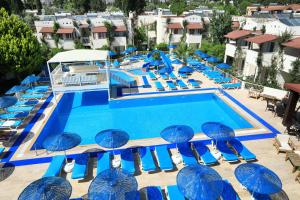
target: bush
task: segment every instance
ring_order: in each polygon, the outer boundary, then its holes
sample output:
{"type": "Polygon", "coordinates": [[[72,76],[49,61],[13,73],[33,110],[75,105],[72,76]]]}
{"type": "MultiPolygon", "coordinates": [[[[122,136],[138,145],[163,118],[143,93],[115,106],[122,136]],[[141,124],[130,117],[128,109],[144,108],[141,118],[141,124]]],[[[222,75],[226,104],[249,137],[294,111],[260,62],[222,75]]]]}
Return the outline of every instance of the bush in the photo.
{"type": "Polygon", "coordinates": [[[168,44],[166,43],[160,43],[156,45],[155,48],[162,51],[168,51],[168,44]]]}
{"type": "Polygon", "coordinates": [[[208,40],[204,40],[203,39],[202,44],[200,49],[204,52],[211,56],[214,56],[218,58],[219,60],[223,60],[224,59],[225,49],[225,45],[223,44],[218,44],[220,43],[215,44],[207,41],[208,40]]]}

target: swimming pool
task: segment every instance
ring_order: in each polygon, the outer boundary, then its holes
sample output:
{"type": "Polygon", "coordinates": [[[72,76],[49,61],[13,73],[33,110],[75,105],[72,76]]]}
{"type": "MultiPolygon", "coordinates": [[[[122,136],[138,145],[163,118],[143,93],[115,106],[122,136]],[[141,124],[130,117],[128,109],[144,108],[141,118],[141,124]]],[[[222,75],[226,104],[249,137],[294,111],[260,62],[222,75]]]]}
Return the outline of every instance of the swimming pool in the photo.
{"type": "Polygon", "coordinates": [[[41,144],[47,135],[58,134],[62,132],[71,132],[79,134],[82,138],[81,145],[94,144],[94,138],[97,133],[105,129],[115,128],[124,130],[129,133],[131,140],[146,139],[160,137],[160,133],[165,127],[176,124],[184,124],[192,127],[196,133],[201,132],[201,125],[206,122],[211,121],[215,121],[223,123],[235,129],[253,128],[253,126],[217,96],[212,93],[169,96],[146,98],[141,98],[126,100],[115,100],[108,103],[106,91],[98,92],[81,92],[64,94],[40,134],[36,142],[36,147],[41,148],[41,144]]]}

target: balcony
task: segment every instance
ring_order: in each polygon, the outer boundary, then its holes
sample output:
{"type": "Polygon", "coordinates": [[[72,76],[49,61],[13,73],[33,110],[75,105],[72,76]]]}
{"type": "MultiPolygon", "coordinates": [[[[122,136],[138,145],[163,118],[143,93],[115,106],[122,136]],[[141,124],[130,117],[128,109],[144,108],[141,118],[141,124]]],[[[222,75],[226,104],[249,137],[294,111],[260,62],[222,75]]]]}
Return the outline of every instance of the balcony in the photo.
{"type": "Polygon", "coordinates": [[[114,37],[114,39],[112,43],[112,46],[127,46],[127,42],[126,37],[114,37]]]}
{"type": "Polygon", "coordinates": [[[181,34],[172,34],[170,42],[173,43],[180,43],[181,41],[181,39],[183,35],[181,34]]]}
{"type": "Polygon", "coordinates": [[[59,46],[63,48],[64,49],[73,49],[75,48],[75,44],[73,39],[59,39],[59,46]]]}
{"type": "Polygon", "coordinates": [[[190,44],[196,44],[194,43],[198,44],[201,44],[202,39],[202,35],[201,34],[195,35],[187,34],[186,42],[190,44]]]}
{"type": "Polygon", "coordinates": [[[293,67],[292,64],[295,60],[297,60],[298,57],[285,54],[283,56],[283,71],[288,72],[291,70],[292,70],[293,67]]]}

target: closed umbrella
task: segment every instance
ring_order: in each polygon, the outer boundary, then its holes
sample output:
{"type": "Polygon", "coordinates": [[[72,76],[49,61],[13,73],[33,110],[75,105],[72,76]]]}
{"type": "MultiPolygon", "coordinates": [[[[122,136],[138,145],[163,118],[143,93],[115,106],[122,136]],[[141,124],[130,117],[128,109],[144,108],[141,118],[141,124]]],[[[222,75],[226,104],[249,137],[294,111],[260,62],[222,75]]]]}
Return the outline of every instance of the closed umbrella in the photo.
{"type": "Polygon", "coordinates": [[[17,85],[15,86],[14,86],[5,93],[7,95],[13,94],[27,90],[29,88],[27,86],[17,85]]]}
{"type": "Polygon", "coordinates": [[[69,200],[70,197],[72,192],[72,187],[70,183],[65,179],[60,177],[44,177],[33,182],[24,189],[18,198],[18,200],[69,200]]]}
{"type": "Polygon", "coordinates": [[[91,200],[129,200],[136,199],[137,191],[138,186],[137,181],[134,176],[131,175],[126,171],[122,169],[118,168],[114,168],[103,171],[98,175],[97,175],[90,185],[88,191],[88,199],[91,200]]]}
{"type": "Polygon", "coordinates": [[[223,182],[221,176],[213,169],[209,167],[204,165],[196,164],[197,165],[192,165],[185,167],[179,171],[176,178],[177,184],[179,190],[184,196],[190,200],[214,200],[219,198],[223,190],[223,182]]]}
{"type": "Polygon", "coordinates": [[[18,99],[16,97],[8,96],[2,96],[4,97],[0,97],[0,108],[6,108],[11,106],[17,103],[18,99]]]}

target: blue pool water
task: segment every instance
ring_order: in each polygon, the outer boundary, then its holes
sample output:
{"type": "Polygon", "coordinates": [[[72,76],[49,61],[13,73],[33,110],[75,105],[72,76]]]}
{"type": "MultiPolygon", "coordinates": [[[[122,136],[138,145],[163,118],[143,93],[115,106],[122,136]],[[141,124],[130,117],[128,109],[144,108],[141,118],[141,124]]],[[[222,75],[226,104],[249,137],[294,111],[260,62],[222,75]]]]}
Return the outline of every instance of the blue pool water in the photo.
{"type": "Polygon", "coordinates": [[[41,149],[41,144],[47,135],[56,134],[63,132],[71,132],[79,134],[82,138],[81,144],[94,144],[94,138],[97,133],[105,129],[112,129],[110,128],[122,129],[129,133],[131,140],[160,137],[160,133],[165,127],[176,124],[182,124],[190,126],[197,132],[201,132],[201,125],[206,122],[211,121],[215,121],[223,123],[235,129],[250,128],[253,126],[237,113],[217,96],[211,93],[160,97],[125,100],[115,100],[108,103],[107,98],[107,91],[100,92],[70,93],[64,95],[60,101],[44,127],[36,142],[37,147],[41,149]]]}

